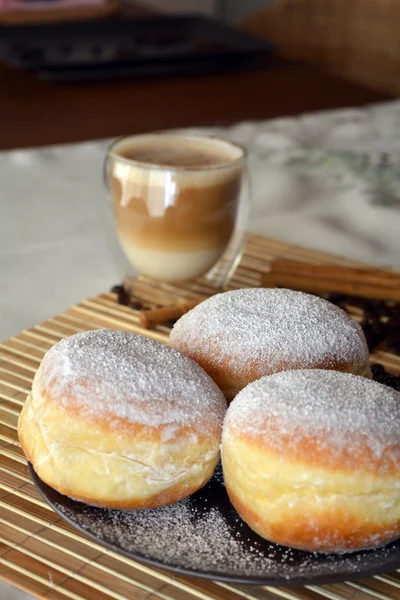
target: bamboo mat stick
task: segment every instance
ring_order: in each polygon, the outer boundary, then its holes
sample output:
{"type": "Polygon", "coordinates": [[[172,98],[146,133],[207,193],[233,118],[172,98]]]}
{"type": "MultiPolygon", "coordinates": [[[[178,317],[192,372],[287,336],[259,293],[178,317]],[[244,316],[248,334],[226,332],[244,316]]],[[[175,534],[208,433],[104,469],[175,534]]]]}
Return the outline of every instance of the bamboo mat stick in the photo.
{"type": "MultiPolygon", "coordinates": [[[[0,350],[0,575],[9,581],[49,600],[134,600],[240,600],[269,600],[281,598],[285,600],[393,600],[400,595],[400,572],[356,582],[295,588],[263,586],[246,586],[177,576],[133,561],[104,548],[72,529],[43,501],[29,479],[26,462],[17,439],[17,417],[30,387],[32,378],[44,352],[59,340],[78,332],[107,326],[136,332],[167,342],[169,327],[157,325],[155,329],[144,329],[139,322],[141,311],[116,304],[116,295],[106,291],[95,298],[89,299],[3,343],[0,350]],[[52,585],[47,571],[55,572],[65,584],[52,585]]],[[[273,259],[287,259],[315,264],[325,263],[359,267],[358,263],[305,249],[299,249],[283,243],[250,236],[242,261],[233,278],[230,287],[258,285],[273,259]]],[[[157,308],[203,299],[216,291],[207,282],[197,281],[184,286],[158,286],[145,279],[135,285],[135,299],[146,307],[157,308]]],[[[391,371],[400,374],[400,357],[378,349],[372,357],[391,371]]],[[[363,313],[358,307],[351,307],[351,315],[360,320],[363,313]]],[[[384,274],[385,283],[393,280],[393,274],[384,274]]],[[[392,282],[387,287],[396,287],[392,282]]]]}
{"type": "Polygon", "coordinates": [[[263,273],[261,277],[261,285],[268,287],[280,286],[307,292],[324,293],[340,293],[384,300],[400,301],[400,274],[372,268],[364,268],[346,267],[335,265],[316,265],[298,261],[278,259],[271,262],[268,273],[263,273]]]}

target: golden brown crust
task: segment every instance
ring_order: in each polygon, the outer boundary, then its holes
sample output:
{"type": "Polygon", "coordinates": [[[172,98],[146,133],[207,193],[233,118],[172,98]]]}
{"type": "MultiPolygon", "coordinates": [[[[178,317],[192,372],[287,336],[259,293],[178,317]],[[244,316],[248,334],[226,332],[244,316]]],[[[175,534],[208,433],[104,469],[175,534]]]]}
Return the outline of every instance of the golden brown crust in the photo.
{"type": "Polygon", "coordinates": [[[346,462],[351,456],[352,443],[350,439],[348,455],[335,458],[333,452],[328,458],[320,451],[317,440],[296,439],[296,444],[284,444],[282,453],[270,448],[260,437],[240,434],[225,424],[222,439],[222,460],[226,490],[236,510],[246,523],[261,536],[273,542],[308,551],[331,552],[346,552],[375,547],[397,539],[400,535],[400,490],[398,486],[400,466],[391,461],[392,469],[381,472],[379,463],[375,460],[369,465],[370,452],[364,458],[361,452],[354,461],[346,462]]]}
{"type": "Polygon", "coordinates": [[[41,479],[62,494],[83,502],[103,507],[118,509],[130,509],[151,508],[176,502],[193,493],[210,479],[218,462],[220,434],[217,430],[214,435],[193,438],[193,432],[184,427],[173,432],[173,436],[166,440],[165,427],[148,427],[138,424],[134,427],[111,427],[108,419],[98,419],[96,423],[86,421],[80,411],[66,411],[48,398],[29,395],[20,416],[18,426],[19,441],[26,456],[41,479]]]}
{"type": "Polygon", "coordinates": [[[400,519],[393,523],[367,524],[355,515],[350,518],[347,512],[337,507],[333,509],[298,513],[292,516],[286,514],[284,519],[272,522],[252,510],[251,506],[242,502],[232,489],[227,486],[227,492],[232,503],[240,516],[254,531],[267,540],[289,547],[312,552],[344,552],[377,547],[395,540],[399,537],[400,527],[400,519]]]}
{"type": "MultiPolygon", "coordinates": [[[[85,421],[88,427],[97,427],[106,435],[114,432],[118,430],[120,434],[128,438],[132,438],[144,441],[161,442],[170,426],[168,424],[155,426],[149,426],[122,418],[116,416],[111,413],[97,412],[94,411],[85,413],[85,421]]],[[[39,393],[45,403],[58,403],[60,412],[70,416],[75,419],[82,419],[82,410],[73,395],[64,391],[63,399],[67,401],[61,403],[60,397],[52,390],[45,386],[39,370],[38,375],[34,384],[35,394],[39,393]]],[[[207,421],[207,427],[205,427],[206,417],[204,414],[203,420],[200,416],[197,420],[196,434],[200,441],[204,441],[210,436],[219,436],[221,431],[221,425],[217,421],[213,423],[207,421]],[[201,434],[207,429],[207,436],[201,434]]],[[[193,427],[184,424],[180,424],[179,429],[179,438],[188,440],[193,432],[193,427]]],[[[162,399],[166,404],[174,402],[166,397],[162,399]]],[[[133,404],[137,403],[137,399],[131,398],[128,403],[133,404]]]]}
{"type": "Polygon", "coordinates": [[[222,422],[226,409],[226,402],[220,390],[199,366],[166,346],[144,337],[113,330],[97,330],[83,333],[61,341],[47,352],[35,376],[32,387],[19,418],[18,433],[21,445],[36,472],[43,481],[60,492],[80,501],[109,508],[151,508],[178,501],[203,486],[211,477],[218,461],[222,422]]]}
{"type": "Polygon", "coordinates": [[[271,436],[279,436],[280,444],[279,454],[270,448],[263,435],[256,432],[252,435],[241,433],[236,435],[246,444],[261,452],[266,452],[277,460],[288,460],[298,464],[300,469],[304,465],[310,468],[326,468],[333,472],[338,471],[344,473],[361,472],[377,474],[381,471],[388,475],[394,476],[400,473],[400,456],[398,447],[387,447],[383,458],[372,451],[371,447],[366,444],[363,436],[348,435],[348,446],[339,448],[330,444],[328,434],[318,436],[298,433],[295,445],[291,436],[285,436],[280,433],[279,426],[275,427],[271,424],[269,428],[271,436]]]}
{"type": "MultiPolygon", "coordinates": [[[[267,375],[287,370],[302,370],[301,363],[292,362],[288,365],[283,360],[278,369],[271,369],[268,364],[257,362],[243,364],[239,356],[232,355],[224,359],[216,342],[211,353],[205,351],[201,348],[194,348],[180,340],[179,342],[169,340],[170,346],[181,352],[186,356],[197,362],[210,376],[222,391],[229,402],[243,389],[249,384],[267,375]]],[[[358,375],[371,378],[372,374],[367,361],[361,370],[356,365],[343,362],[321,361],[314,364],[313,369],[331,370],[358,375]]]]}
{"type": "Polygon", "coordinates": [[[201,303],[180,318],[174,326],[170,334],[169,345],[198,363],[214,380],[229,400],[250,383],[268,375],[287,370],[316,369],[340,371],[372,378],[368,349],[362,329],[345,312],[322,298],[290,290],[249,288],[218,294],[201,303]]]}
{"type": "MultiPolygon", "coordinates": [[[[136,500],[132,499],[128,501],[122,501],[116,500],[100,502],[97,495],[83,496],[76,498],[74,496],[74,490],[69,488],[60,487],[57,491],[62,494],[84,503],[103,508],[112,508],[118,510],[135,510],[150,509],[173,504],[196,492],[200,488],[197,486],[188,487],[180,484],[170,488],[145,500],[136,500]]],[[[209,478],[200,486],[201,487],[206,484],[209,478]]]]}

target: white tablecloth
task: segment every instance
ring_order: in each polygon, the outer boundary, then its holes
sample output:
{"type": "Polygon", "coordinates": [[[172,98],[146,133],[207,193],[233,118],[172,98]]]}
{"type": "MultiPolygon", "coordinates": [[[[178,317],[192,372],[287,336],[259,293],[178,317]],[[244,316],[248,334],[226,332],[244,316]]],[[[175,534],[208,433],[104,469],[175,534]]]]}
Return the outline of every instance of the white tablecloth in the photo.
{"type": "MultiPolygon", "coordinates": [[[[249,151],[249,162],[253,193],[253,204],[248,228],[253,232],[379,264],[400,266],[400,101],[383,105],[254,123],[247,122],[223,129],[193,129],[223,136],[246,145],[249,151]]],[[[119,281],[121,275],[112,260],[104,223],[105,193],[102,182],[102,162],[109,140],[0,153],[0,338],[11,336],[61,311],[71,304],[108,288],[119,281]]],[[[26,597],[6,586],[0,587],[0,598],[8,600],[26,597]]]]}

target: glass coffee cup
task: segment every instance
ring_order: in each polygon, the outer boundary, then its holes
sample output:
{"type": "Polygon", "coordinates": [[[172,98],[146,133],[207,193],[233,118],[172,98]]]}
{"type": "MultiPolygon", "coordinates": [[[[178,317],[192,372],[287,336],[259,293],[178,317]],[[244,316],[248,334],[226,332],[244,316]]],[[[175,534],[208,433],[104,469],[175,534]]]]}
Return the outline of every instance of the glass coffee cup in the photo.
{"type": "Polygon", "coordinates": [[[116,236],[130,268],[126,276],[141,274],[156,280],[171,283],[189,281],[204,275],[216,287],[225,287],[241,255],[249,205],[249,194],[246,175],[246,159],[244,149],[236,144],[214,137],[168,133],[154,133],[120,138],[110,146],[105,163],[105,178],[110,195],[116,236]]]}

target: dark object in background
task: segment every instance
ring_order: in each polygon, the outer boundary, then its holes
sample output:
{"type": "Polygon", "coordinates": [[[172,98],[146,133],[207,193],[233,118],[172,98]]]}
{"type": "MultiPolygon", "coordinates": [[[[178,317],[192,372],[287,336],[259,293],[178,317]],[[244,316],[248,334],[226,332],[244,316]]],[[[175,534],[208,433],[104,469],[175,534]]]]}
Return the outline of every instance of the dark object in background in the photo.
{"type": "Polygon", "coordinates": [[[400,376],[392,374],[387,372],[383,366],[383,365],[377,363],[373,363],[371,368],[373,375],[373,379],[378,382],[388,386],[400,392],[400,376]]]}
{"type": "Polygon", "coordinates": [[[22,26],[0,26],[0,58],[8,65],[16,68],[38,71],[42,78],[54,80],[82,80],[183,73],[205,72],[264,65],[272,50],[270,43],[206,17],[194,16],[173,16],[134,18],[117,16],[112,18],[88,21],[22,26]]]}
{"type": "Polygon", "coordinates": [[[110,291],[113,293],[117,294],[117,300],[118,304],[122,305],[127,306],[135,310],[141,310],[144,308],[142,303],[137,301],[131,301],[129,294],[124,288],[123,284],[119,284],[112,287],[110,291]]]}
{"type": "Polygon", "coordinates": [[[378,345],[382,344],[386,350],[400,356],[400,304],[393,301],[378,300],[349,295],[339,294],[329,294],[325,296],[328,300],[337,305],[345,310],[350,306],[354,306],[363,310],[363,317],[361,323],[368,345],[371,354],[378,345]]]}

